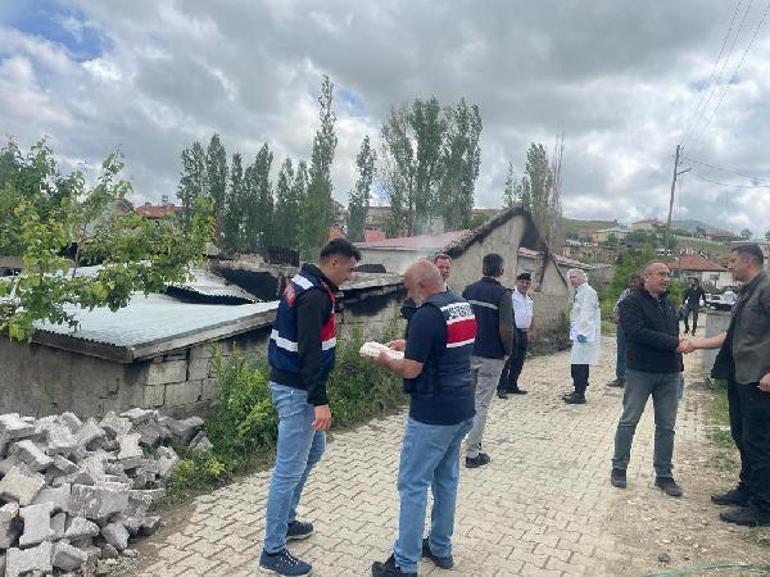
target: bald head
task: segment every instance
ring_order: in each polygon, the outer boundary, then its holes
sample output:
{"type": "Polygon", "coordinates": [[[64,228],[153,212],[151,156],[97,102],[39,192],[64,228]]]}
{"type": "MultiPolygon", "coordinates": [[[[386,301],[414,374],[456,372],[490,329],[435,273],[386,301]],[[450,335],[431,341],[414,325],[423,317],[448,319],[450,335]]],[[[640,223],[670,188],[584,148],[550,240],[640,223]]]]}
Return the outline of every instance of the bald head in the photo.
{"type": "Polygon", "coordinates": [[[443,280],[438,269],[434,264],[427,260],[422,259],[417,261],[408,267],[404,275],[404,284],[407,289],[409,296],[416,302],[422,302],[434,294],[443,292],[444,288],[443,280]]]}

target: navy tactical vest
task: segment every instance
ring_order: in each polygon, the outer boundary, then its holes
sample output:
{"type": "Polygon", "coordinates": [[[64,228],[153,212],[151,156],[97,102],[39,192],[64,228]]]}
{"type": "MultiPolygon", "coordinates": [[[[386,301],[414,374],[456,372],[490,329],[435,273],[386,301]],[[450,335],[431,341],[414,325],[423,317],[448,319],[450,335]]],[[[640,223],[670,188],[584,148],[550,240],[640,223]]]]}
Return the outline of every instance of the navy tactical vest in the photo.
{"type": "Polygon", "coordinates": [[[505,355],[505,349],[500,337],[499,326],[499,304],[504,296],[511,298],[510,291],[504,287],[494,278],[485,276],[480,280],[467,286],[462,295],[471,305],[476,318],[477,327],[477,337],[473,349],[473,355],[485,358],[496,359],[502,359],[505,355]]]}
{"type": "Polygon", "coordinates": [[[321,331],[322,351],[321,363],[324,374],[328,374],[333,368],[335,360],[336,336],[336,327],[334,311],[335,297],[329,286],[318,276],[314,274],[309,270],[305,268],[295,275],[287,285],[281,296],[276,318],[273,324],[268,351],[268,359],[270,366],[278,371],[299,374],[301,370],[299,359],[298,346],[297,311],[294,305],[296,300],[302,293],[315,288],[320,288],[328,294],[331,302],[331,311],[321,331]]]}

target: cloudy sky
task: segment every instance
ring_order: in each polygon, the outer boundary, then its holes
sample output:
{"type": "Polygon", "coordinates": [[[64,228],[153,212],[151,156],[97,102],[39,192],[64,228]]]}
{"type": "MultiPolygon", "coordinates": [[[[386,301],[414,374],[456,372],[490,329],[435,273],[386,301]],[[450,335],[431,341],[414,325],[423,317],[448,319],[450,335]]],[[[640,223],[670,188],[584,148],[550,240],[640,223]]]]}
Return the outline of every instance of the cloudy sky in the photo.
{"type": "Polygon", "coordinates": [[[137,203],[176,191],[181,149],[218,131],[229,153],[238,149],[250,160],[264,141],[276,149],[276,157],[308,158],[317,121],[316,98],[322,75],[329,74],[336,86],[338,148],[334,172],[335,196],[343,202],[355,176],[354,158],[364,134],[379,140],[379,128],[392,105],[435,94],[445,104],[464,96],[480,106],[484,124],[477,206],[498,207],[509,159],[521,174],[528,142],[540,141],[550,149],[559,130],[565,134],[563,205],[567,217],[629,219],[666,216],[675,145],[683,142],[685,159],[674,218],[696,218],[737,231],[745,227],[763,235],[770,227],[770,175],[770,23],[763,20],[770,5],[761,0],[679,0],[675,2],[624,0],[484,0],[386,0],[375,2],[348,0],[113,0],[1,0],[0,5],[0,129],[26,146],[47,135],[66,169],[79,166],[91,170],[115,146],[124,152],[137,203]]]}

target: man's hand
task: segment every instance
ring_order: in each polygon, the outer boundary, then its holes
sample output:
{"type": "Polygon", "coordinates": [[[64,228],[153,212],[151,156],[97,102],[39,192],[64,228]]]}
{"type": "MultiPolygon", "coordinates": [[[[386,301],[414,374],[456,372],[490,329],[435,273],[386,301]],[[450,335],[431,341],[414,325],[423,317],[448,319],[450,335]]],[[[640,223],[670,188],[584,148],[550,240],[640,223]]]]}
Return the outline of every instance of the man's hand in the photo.
{"type": "Polygon", "coordinates": [[[759,386],[758,388],[762,391],[768,393],[770,393],[770,371],[769,373],[765,374],[759,382],[759,386]]]}
{"type": "Polygon", "coordinates": [[[388,347],[393,350],[402,352],[405,351],[406,343],[406,339],[397,339],[387,343],[388,347]]]}
{"type": "Polygon", "coordinates": [[[580,334],[578,334],[577,337],[577,342],[582,343],[587,343],[588,341],[587,336],[580,334]]]}
{"type": "Polygon", "coordinates": [[[389,362],[391,358],[387,351],[381,350],[378,356],[373,358],[372,361],[375,365],[379,367],[389,369],[389,362]]]}
{"type": "Polygon", "coordinates": [[[680,353],[687,354],[694,352],[696,348],[694,344],[691,340],[687,339],[680,339],[679,344],[676,350],[676,352],[680,353]]]}
{"type": "Polygon", "coordinates": [[[314,407],[315,418],[311,426],[317,431],[325,431],[329,429],[332,421],[332,414],[329,405],[319,405],[314,407]]]}

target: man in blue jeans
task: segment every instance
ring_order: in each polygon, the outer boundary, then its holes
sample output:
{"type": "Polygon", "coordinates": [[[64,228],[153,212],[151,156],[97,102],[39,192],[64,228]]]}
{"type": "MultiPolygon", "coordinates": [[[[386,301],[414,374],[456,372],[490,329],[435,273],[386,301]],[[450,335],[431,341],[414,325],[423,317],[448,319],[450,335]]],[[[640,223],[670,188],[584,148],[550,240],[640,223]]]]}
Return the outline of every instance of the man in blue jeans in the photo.
{"type": "Polygon", "coordinates": [[[670,271],[667,265],[661,262],[649,262],[644,269],[642,288],[632,292],[621,302],[619,330],[624,332],[627,344],[627,366],[622,415],[617,426],[610,482],[617,488],[626,488],[626,471],[630,458],[631,448],[636,427],[643,413],[648,399],[652,396],[655,420],[654,468],[656,475],[655,484],[669,496],[678,497],[684,494],[672,476],[672,460],[681,373],[683,369],[682,355],[687,342],[679,337],[677,312],[667,299],[670,271]]]}
{"type": "Polygon", "coordinates": [[[392,342],[390,348],[404,352],[403,358],[394,357],[384,352],[373,362],[404,378],[404,390],[412,397],[404,436],[398,478],[398,488],[400,499],[399,530],[392,554],[384,563],[374,562],[371,571],[373,577],[416,577],[420,557],[426,557],[442,568],[449,569],[453,564],[451,537],[453,533],[459,471],[459,456],[461,441],[473,425],[475,399],[470,373],[470,357],[476,334],[476,323],[472,308],[464,299],[445,289],[439,270],[427,260],[421,260],[410,266],[403,279],[409,295],[419,307],[410,320],[406,339],[392,342]],[[430,534],[423,539],[428,487],[433,493],[430,534]]]}
{"type": "Polygon", "coordinates": [[[264,543],[259,565],[262,570],[286,577],[301,577],[311,574],[311,565],[293,556],[286,548],[287,540],[305,539],[313,533],[313,524],[296,520],[296,509],[309,472],[322,456],[326,445],[325,432],[330,426],[332,417],[326,392],[326,382],[335,362],[336,331],[335,320],[335,293],[340,285],[349,279],[360,257],[359,251],[346,239],[335,239],[322,248],[319,265],[304,264],[298,274],[293,277],[282,294],[269,345],[268,358],[271,368],[270,387],[279,418],[276,461],[268,495],[264,543]]]}

